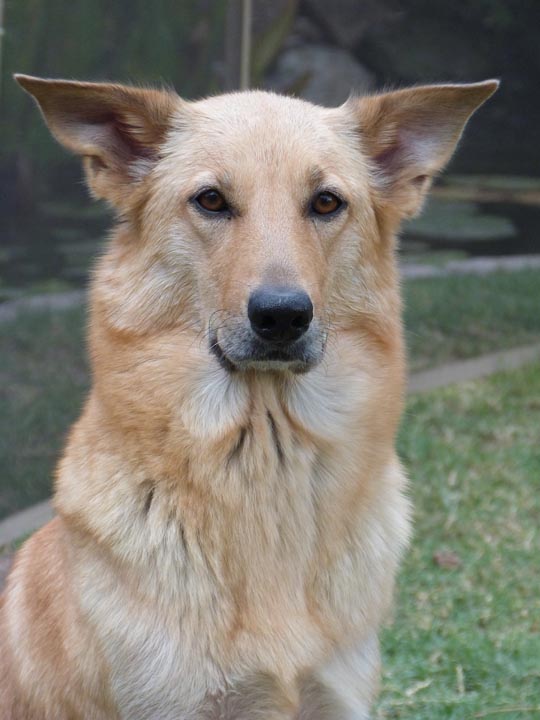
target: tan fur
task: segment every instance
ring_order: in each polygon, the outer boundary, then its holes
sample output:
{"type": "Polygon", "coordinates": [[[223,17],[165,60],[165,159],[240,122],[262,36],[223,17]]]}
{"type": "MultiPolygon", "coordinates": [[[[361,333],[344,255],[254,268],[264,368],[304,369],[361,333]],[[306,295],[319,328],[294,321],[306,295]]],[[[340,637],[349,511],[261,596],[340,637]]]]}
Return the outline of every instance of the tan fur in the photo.
{"type": "Polygon", "coordinates": [[[37,99],[56,138],[83,157],[92,190],[116,206],[123,219],[92,278],[89,335],[94,384],[81,417],[72,430],[57,476],[55,501],[58,517],[23,545],[9,580],[1,616],[0,718],[12,720],[171,719],[366,720],[378,683],[377,631],[390,605],[395,570],[408,537],[408,505],[404,495],[405,479],[393,448],[404,392],[404,359],[394,237],[400,219],[419,209],[430,178],[448,159],[469,114],[495,90],[495,83],[418,89],[353,101],[338,109],[324,109],[298,100],[257,92],[217,97],[190,104],[170,93],[18,76],[19,82],[37,99]],[[272,365],[227,372],[209,350],[209,331],[227,348],[228,338],[244,326],[248,293],[263,283],[294,283],[309,293],[326,346],[322,362],[303,375],[272,365]],[[189,201],[202,186],[219,187],[238,211],[230,220],[208,220],[189,201]],[[305,205],[320,187],[336,188],[349,206],[330,222],[306,216],[305,205]]]}

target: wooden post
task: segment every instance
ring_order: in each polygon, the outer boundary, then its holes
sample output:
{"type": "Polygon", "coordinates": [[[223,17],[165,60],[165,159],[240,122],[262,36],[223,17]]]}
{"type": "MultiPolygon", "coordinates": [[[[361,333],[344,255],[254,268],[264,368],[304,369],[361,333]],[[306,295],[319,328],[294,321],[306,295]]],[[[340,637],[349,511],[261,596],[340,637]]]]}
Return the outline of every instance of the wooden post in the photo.
{"type": "Polygon", "coordinates": [[[228,0],[225,24],[224,61],[224,89],[227,91],[233,91],[238,89],[239,85],[240,63],[241,39],[241,25],[240,4],[241,0],[228,0]]]}
{"type": "Polygon", "coordinates": [[[0,98],[1,100],[2,80],[2,61],[3,41],[3,37],[5,32],[4,27],[4,0],[0,0],[0,98]]]}
{"type": "Polygon", "coordinates": [[[224,75],[225,85],[225,90],[230,91],[248,88],[250,84],[251,64],[251,37],[252,15],[252,0],[228,0],[225,27],[225,71],[224,75]]]}
{"type": "Polygon", "coordinates": [[[252,44],[251,40],[252,26],[252,0],[243,0],[242,13],[241,47],[240,70],[240,90],[249,90],[251,77],[251,48],[252,44]]]}

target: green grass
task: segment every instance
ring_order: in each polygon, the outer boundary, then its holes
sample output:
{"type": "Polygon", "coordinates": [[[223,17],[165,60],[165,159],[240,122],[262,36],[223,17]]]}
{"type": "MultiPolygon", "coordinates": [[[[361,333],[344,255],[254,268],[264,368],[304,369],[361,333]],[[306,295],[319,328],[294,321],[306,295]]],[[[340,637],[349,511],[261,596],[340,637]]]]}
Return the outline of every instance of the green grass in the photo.
{"type": "MultiPolygon", "coordinates": [[[[50,495],[53,471],[69,426],[78,415],[88,383],[84,344],[84,312],[80,307],[68,310],[23,313],[13,322],[0,322],[0,431],[0,518],[50,495]]],[[[497,349],[540,340],[540,270],[500,273],[480,278],[469,276],[417,280],[405,282],[406,318],[412,370],[419,369],[497,349]]]]}
{"type": "Polygon", "coordinates": [[[400,451],[410,473],[415,512],[415,535],[399,581],[395,619],[383,639],[386,674],[377,718],[409,720],[466,720],[481,716],[513,720],[540,717],[540,364],[516,371],[410,398],[400,437],[400,451]],[[438,552],[449,552],[460,566],[442,567],[433,559],[438,552]]]}
{"type": "Polygon", "coordinates": [[[540,340],[540,270],[524,270],[517,272],[499,272],[482,277],[470,276],[459,276],[411,280],[404,284],[405,318],[411,370],[415,371],[454,360],[464,359],[500,349],[505,349],[540,340]]]}
{"type": "Polygon", "coordinates": [[[81,308],[66,311],[21,314],[16,322],[0,323],[0,405],[2,409],[0,417],[0,518],[50,496],[53,471],[68,429],[79,413],[88,382],[84,335],[84,315],[81,308]]]}

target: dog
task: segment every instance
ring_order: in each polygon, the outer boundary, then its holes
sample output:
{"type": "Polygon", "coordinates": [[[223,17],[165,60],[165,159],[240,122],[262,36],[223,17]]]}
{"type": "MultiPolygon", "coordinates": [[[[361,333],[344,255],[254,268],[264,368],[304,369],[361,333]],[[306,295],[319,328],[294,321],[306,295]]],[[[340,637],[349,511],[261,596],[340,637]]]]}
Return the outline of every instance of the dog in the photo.
{"type": "Polygon", "coordinates": [[[395,572],[408,540],[410,526],[405,474],[393,449],[404,398],[405,361],[395,237],[403,220],[418,213],[434,177],[449,161],[469,116],[496,90],[497,82],[423,86],[350,99],[340,108],[325,108],[294,98],[254,90],[187,102],[171,91],[17,76],[17,81],[36,100],[55,139],[82,158],[90,191],[116,209],[118,220],[108,248],[94,271],[90,293],[89,345],[93,384],[80,418],[73,427],[57,472],[54,504],[58,516],[22,545],[9,578],[1,609],[0,716],[3,720],[248,720],[366,720],[377,692],[380,667],[377,635],[391,605],[395,572]]]}

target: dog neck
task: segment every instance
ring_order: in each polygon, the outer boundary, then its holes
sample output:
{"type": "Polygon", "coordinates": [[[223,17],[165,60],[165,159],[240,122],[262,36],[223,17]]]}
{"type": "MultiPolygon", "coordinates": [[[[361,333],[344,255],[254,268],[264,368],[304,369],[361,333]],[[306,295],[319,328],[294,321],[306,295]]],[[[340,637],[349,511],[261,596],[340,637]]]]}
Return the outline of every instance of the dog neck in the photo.
{"type": "Polygon", "coordinates": [[[220,508],[244,508],[251,492],[266,493],[274,499],[300,489],[305,493],[321,488],[321,467],[330,487],[332,474],[340,477],[340,498],[348,497],[343,486],[350,482],[352,494],[358,490],[358,475],[371,475],[375,469],[370,466],[373,446],[385,445],[391,454],[400,405],[401,377],[390,365],[378,367],[376,358],[363,351],[354,335],[336,340],[328,349],[325,362],[305,375],[264,372],[227,373],[192,337],[179,340],[169,333],[150,356],[143,347],[135,350],[120,342],[109,359],[99,358],[94,387],[82,417],[72,433],[66,459],[59,468],[58,506],[67,512],[84,512],[85,501],[92,504],[92,495],[107,495],[115,512],[128,507],[143,513],[162,494],[172,509],[192,504],[193,497],[204,498],[204,505],[219,513],[220,508]],[[84,462],[87,500],[72,494],[70,479],[82,471],[74,462],[84,462]],[[393,410],[380,420],[382,399],[393,410]]]}

